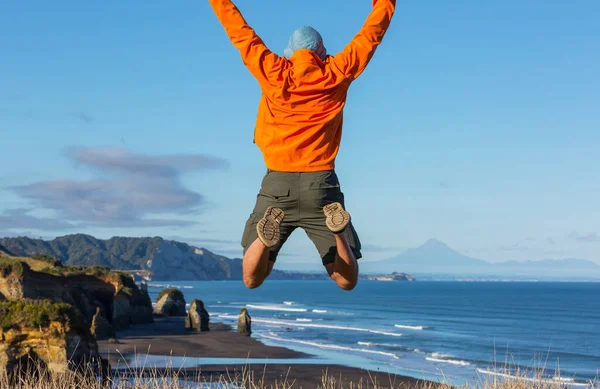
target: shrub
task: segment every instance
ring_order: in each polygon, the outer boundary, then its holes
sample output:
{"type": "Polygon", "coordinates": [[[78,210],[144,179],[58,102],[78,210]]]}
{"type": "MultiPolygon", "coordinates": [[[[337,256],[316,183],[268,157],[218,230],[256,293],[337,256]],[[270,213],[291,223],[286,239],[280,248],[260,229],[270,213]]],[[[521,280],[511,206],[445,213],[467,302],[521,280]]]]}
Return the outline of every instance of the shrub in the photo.
{"type": "Polygon", "coordinates": [[[55,303],[48,300],[42,300],[40,301],[16,301],[0,302],[0,328],[7,330],[11,328],[28,328],[47,327],[53,321],[68,322],[75,312],[69,304],[61,303],[55,303]]]}
{"type": "Polygon", "coordinates": [[[59,267],[48,267],[41,270],[43,272],[59,276],[69,276],[86,275],[100,277],[106,276],[110,273],[110,269],[108,267],[96,266],[61,266],[59,267]]]}

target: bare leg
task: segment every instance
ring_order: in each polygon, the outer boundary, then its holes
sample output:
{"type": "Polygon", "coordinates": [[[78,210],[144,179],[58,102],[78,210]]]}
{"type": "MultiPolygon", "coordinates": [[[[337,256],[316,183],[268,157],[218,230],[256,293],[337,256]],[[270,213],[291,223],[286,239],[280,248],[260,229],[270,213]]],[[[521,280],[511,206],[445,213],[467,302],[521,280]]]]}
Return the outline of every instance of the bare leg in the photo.
{"type": "Polygon", "coordinates": [[[335,237],[337,254],[334,263],[326,265],[326,269],[331,278],[335,281],[340,288],[344,290],[353,290],[358,281],[358,263],[352,250],[346,234],[347,228],[350,222],[350,215],[343,207],[341,203],[336,202],[326,205],[323,209],[326,219],[326,224],[335,237]]]}
{"type": "Polygon", "coordinates": [[[359,269],[358,268],[358,263],[352,251],[345,233],[338,233],[335,234],[337,253],[334,263],[326,265],[326,269],[329,275],[341,289],[349,291],[353,289],[357,285],[359,269]]]}
{"type": "Polygon", "coordinates": [[[245,253],[242,266],[243,270],[243,281],[246,287],[252,289],[259,287],[265,280],[271,272],[274,264],[269,258],[270,248],[278,244],[281,236],[280,230],[281,224],[284,218],[284,213],[281,209],[271,206],[267,208],[263,217],[256,226],[258,238],[249,246],[245,253]]]}
{"type": "Polygon", "coordinates": [[[271,272],[274,264],[273,262],[269,260],[269,249],[258,237],[248,248],[244,256],[242,265],[243,271],[243,282],[247,288],[252,289],[259,287],[265,280],[271,272]]]}

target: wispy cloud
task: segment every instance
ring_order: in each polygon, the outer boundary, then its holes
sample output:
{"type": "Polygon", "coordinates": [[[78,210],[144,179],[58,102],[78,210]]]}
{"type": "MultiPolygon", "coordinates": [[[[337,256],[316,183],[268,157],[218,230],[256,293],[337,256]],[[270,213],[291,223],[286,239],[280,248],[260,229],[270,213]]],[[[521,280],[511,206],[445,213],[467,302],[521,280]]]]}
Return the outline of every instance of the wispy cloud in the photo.
{"type": "Polygon", "coordinates": [[[23,208],[17,208],[4,211],[0,216],[0,230],[8,230],[16,228],[21,229],[55,230],[66,230],[75,228],[78,226],[68,221],[55,218],[37,217],[29,214],[32,210],[23,208]]]}
{"type": "Polygon", "coordinates": [[[595,232],[581,234],[574,232],[570,234],[570,238],[571,238],[577,241],[582,242],[591,243],[600,242],[600,234],[595,232]]]}
{"type": "MultiPolygon", "coordinates": [[[[164,227],[168,226],[181,227],[193,225],[195,222],[173,217],[174,214],[186,215],[197,212],[205,203],[204,197],[199,193],[190,190],[182,185],[180,178],[182,174],[195,171],[227,169],[229,163],[221,158],[197,154],[181,155],[152,156],[132,153],[120,147],[104,148],[69,148],[64,155],[76,164],[92,170],[99,176],[95,179],[84,181],[64,179],[43,181],[9,188],[23,198],[29,200],[38,207],[54,211],[59,219],[65,222],[64,226],[135,227],[164,227]]],[[[50,226],[50,220],[45,222],[28,228],[39,228],[39,226],[50,226]]],[[[30,225],[33,219],[23,219],[21,214],[21,220],[30,225]]],[[[23,227],[17,225],[13,228],[23,227]]]]}

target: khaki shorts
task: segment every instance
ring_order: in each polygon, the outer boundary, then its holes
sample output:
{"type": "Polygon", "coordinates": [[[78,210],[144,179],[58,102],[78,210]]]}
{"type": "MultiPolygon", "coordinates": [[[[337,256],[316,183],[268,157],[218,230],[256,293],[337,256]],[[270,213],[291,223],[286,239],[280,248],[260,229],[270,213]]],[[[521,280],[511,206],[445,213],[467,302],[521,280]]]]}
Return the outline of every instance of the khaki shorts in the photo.
{"type": "MultiPolygon", "coordinates": [[[[279,243],[270,249],[270,260],[275,261],[282,246],[296,228],[301,227],[314,244],[321,258],[324,265],[333,263],[337,252],[335,238],[333,234],[326,225],[323,207],[328,204],[339,201],[345,209],[344,197],[335,171],[307,172],[298,173],[280,172],[268,170],[262,181],[255,206],[246,223],[241,242],[245,254],[246,250],[257,238],[256,226],[269,206],[281,208],[285,212],[285,217],[281,225],[281,237],[279,243]]],[[[356,259],[361,258],[361,245],[357,234],[351,222],[345,232],[356,259]]]]}

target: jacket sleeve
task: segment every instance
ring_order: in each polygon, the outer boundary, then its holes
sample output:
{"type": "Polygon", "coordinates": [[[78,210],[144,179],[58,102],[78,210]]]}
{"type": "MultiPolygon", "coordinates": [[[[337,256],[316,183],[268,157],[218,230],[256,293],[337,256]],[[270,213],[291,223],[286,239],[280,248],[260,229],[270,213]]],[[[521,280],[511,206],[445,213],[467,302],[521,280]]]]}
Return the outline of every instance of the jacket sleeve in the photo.
{"type": "Polygon", "coordinates": [[[208,0],[232,43],[240,52],[242,61],[257,80],[261,83],[270,83],[275,82],[279,73],[279,69],[284,66],[285,58],[277,55],[269,50],[261,39],[245,20],[239,10],[231,0],[208,0]]]}
{"type": "Polygon", "coordinates": [[[364,70],[373,56],[377,48],[380,44],[391,22],[392,17],[395,11],[396,0],[373,0],[373,7],[366,21],[359,32],[347,46],[343,50],[334,57],[334,62],[350,79],[357,79],[364,70]]]}

